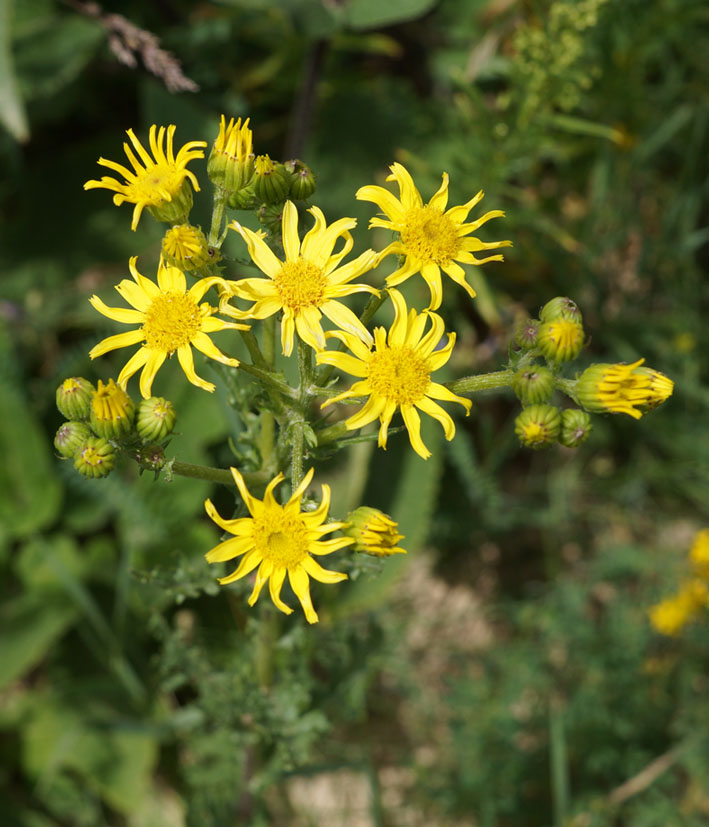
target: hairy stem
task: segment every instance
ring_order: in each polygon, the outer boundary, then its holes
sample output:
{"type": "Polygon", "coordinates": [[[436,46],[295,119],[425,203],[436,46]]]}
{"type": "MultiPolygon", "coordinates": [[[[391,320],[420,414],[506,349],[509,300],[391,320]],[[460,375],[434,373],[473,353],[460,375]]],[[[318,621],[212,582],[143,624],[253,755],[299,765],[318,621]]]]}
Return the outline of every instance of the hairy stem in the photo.
{"type": "Polygon", "coordinates": [[[449,382],[443,384],[454,393],[472,393],[510,386],[515,373],[513,370],[505,370],[496,372],[466,377],[449,382]]]}
{"type": "MultiPolygon", "coordinates": [[[[231,486],[235,485],[234,478],[229,470],[210,467],[181,462],[176,460],[170,466],[172,474],[177,474],[181,476],[189,477],[231,486]]],[[[261,472],[246,472],[241,474],[248,486],[266,483],[266,475],[261,472]]]]}

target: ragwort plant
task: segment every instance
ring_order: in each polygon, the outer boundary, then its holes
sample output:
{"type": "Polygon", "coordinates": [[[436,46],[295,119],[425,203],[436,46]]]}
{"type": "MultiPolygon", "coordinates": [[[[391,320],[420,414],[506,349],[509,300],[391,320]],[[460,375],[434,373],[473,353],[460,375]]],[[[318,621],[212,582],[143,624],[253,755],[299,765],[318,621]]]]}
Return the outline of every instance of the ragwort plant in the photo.
{"type": "Polygon", "coordinates": [[[194,191],[201,186],[189,164],[204,157],[205,142],[192,140],[174,153],[175,126],[150,128],[148,150],[130,129],[124,150],[131,167],[101,158],[98,163],[120,175],[87,181],[85,189],[103,188],[114,192],[114,204],[133,203],[132,230],[146,213],[167,225],[154,280],[133,256],[128,265],[131,276],[115,286],[127,306],[110,307],[95,295],[89,301],[101,314],[132,329],[112,335],[92,347],[92,359],[117,349],[135,347],[117,377],[95,387],[83,377],[68,377],[57,390],[57,406],[68,421],[58,430],[55,447],[84,476],[99,479],[109,475],[122,455],[166,480],[178,473],[236,488],[234,514],[224,515],[207,499],[206,513],[224,532],[224,540],[205,554],[208,563],[239,563],[218,580],[225,587],[252,574],[249,606],[255,605],[266,583],[274,606],[287,615],[293,611],[281,595],[286,578],[309,623],[320,620],[310,592],[310,579],[331,585],[347,579],[347,573],[323,568],[316,558],[352,552],[384,557],[403,550],[396,520],[368,504],[331,518],[329,485],[322,485],[319,499],[309,493],[316,462],[358,441],[374,440],[385,451],[390,435],[406,430],[412,449],[424,460],[432,456],[421,435],[421,412],[438,421],[448,442],[455,437],[455,421],[441,403],[456,403],[469,415],[472,395],[490,389],[511,388],[523,406],[514,428],[522,445],[538,450],[557,442],[574,448],[589,438],[592,414],[622,413],[637,419],[672,395],[673,381],[639,361],[629,364],[594,364],[577,376],[564,371],[581,352],[586,338],[581,312],[572,298],[555,297],[513,333],[508,363],[499,371],[440,382],[435,374],[449,361],[457,338],[439,314],[444,289],[475,300],[465,269],[504,260],[500,251],[512,241],[481,241],[476,232],[504,212],[494,209],[474,218],[470,214],[484,196],[480,191],[463,204],[448,208],[448,175],[444,172],[439,190],[425,203],[406,167],[394,162],[387,180],[398,184],[398,196],[383,186],[361,186],[355,198],[375,203],[381,213],[369,225],[392,231],[393,241],[378,253],[369,248],[352,258],[354,218],[342,217],[330,224],[318,206],[307,206],[315,191],[315,175],[300,159],[281,163],[254,154],[250,121],[223,117],[206,166],[213,189],[212,219],[208,234],[189,223],[194,191]],[[169,440],[179,414],[170,401],[151,394],[162,364],[175,353],[187,380],[201,391],[214,392],[216,385],[197,375],[194,350],[223,366],[220,375],[228,390],[250,378],[258,391],[247,398],[229,394],[252,440],[252,451],[234,450],[234,465],[227,470],[188,464],[168,454],[169,440]],[[420,276],[430,291],[428,307],[412,308],[398,287],[420,276]],[[244,239],[249,259],[230,262],[221,252],[230,231],[244,239]],[[215,345],[214,333],[228,351],[227,332],[241,336],[251,361],[240,360],[215,345]],[[299,384],[291,386],[276,361],[279,343],[282,357],[297,360],[299,384]],[[369,282],[373,269],[392,258],[395,263],[382,290],[369,282]],[[262,228],[256,231],[228,216],[227,209],[254,213],[262,228]],[[389,302],[395,314],[391,326],[371,326],[375,314],[389,302]],[[364,291],[370,298],[359,316],[347,305],[348,298],[364,291]],[[357,380],[344,390],[335,387],[334,369],[357,380]],[[140,371],[138,406],[127,391],[132,376],[140,371]],[[344,417],[334,406],[364,403],[352,414],[344,417]],[[303,232],[307,212],[314,223],[303,232]],[[366,428],[378,421],[377,434],[366,428]],[[392,427],[396,415],[404,424],[392,427]]]}

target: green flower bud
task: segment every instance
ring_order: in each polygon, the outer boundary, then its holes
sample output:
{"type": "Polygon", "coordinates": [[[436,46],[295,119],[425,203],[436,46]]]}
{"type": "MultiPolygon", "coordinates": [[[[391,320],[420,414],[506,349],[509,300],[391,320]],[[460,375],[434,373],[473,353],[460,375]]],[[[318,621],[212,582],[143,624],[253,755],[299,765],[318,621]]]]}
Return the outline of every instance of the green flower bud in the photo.
{"type": "Polygon", "coordinates": [[[252,186],[248,186],[238,191],[232,193],[228,196],[227,203],[229,208],[237,210],[252,210],[256,208],[258,204],[252,186]]]}
{"type": "Polygon", "coordinates": [[[524,350],[529,350],[535,347],[540,326],[540,322],[533,319],[528,319],[517,326],[515,333],[515,343],[524,350]]]}
{"type": "Polygon", "coordinates": [[[536,404],[546,402],[550,399],[555,387],[555,379],[550,370],[546,367],[534,365],[517,370],[513,378],[512,387],[519,400],[525,405],[536,404]]]}
{"type": "Polygon", "coordinates": [[[584,340],[584,333],[583,326],[578,322],[560,318],[552,321],[542,323],[537,338],[537,346],[544,357],[551,361],[560,362],[570,361],[576,358],[583,346],[584,340]]]}
{"type": "Polygon", "coordinates": [[[264,204],[258,209],[257,216],[258,220],[267,230],[269,234],[277,235],[282,231],[283,204],[269,205],[264,204]]]}
{"type": "Polygon", "coordinates": [[[106,477],[113,469],[115,465],[115,451],[113,447],[106,439],[91,437],[76,451],[74,462],[75,468],[84,476],[90,478],[99,478],[106,477]]]}
{"type": "Polygon", "coordinates": [[[257,200],[267,204],[283,204],[287,199],[290,186],[290,176],[282,164],[273,162],[268,155],[256,157],[254,164],[253,190],[257,200]]]}
{"type": "Polygon", "coordinates": [[[132,430],[135,413],[135,407],[133,402],[123,389],[116,385],[112,378],[105,386],[100,379],[91,403],[90,423],[93,430],[97,435],[106,439],[119,440],[128,434],[132,430]]]}
{"type": "Polygon", "coordinates": [[[89,427],[85,423],[77,421],[70,421],[64,423],[58,430],[55,436],[54,443],[55,448],[63,457],[68,458],[73,457],[78,449],[93,435],[89,427]]]}
{"type": "Polygon", "coordinates": [[[523,446],[538,449],[557,441],[561,425],[561,413],[559,409],[546,403],[525,408],[517,417],[515,421],[515,432],[523,446]]]}
{"type": "Polygon", "coordinates": [[[592,430],[591,418],[586,412],[579,409],[565,409],[561,415],[561,432],[558,439],[561,444],[572,449],[578,447],[586,441],[592,430]]]}
{"type": "Polygon", "coordinates": [[[210,247],[201,229],[188,224],[182,224],[173,227],[166,232],[162,242],[162,256],[167,263],[183,271],[199,271],[220,259],[220,254],[215,248],[210,247]]]}
{"type": "Polygon", "coordinates": [[[299,160],[295,159],[285,163],[284,167],[291,176],[289,197],[294,200],[306,200],[315,192],[316,186],[316,182],[315,177],[311,169],[299,160]]]}
{"type": "Polygon", "coordinates": [[[404,549],[397,547],[398,542],[405,537],[397,532],[398,524],[387,515],[375,508],[361,506],[347,516],[346,524],[342,529],[343,534],[354,539],[356,543],[351,547],[354,551],[380,557],[388,556],[397,553],[407,553],[404,549]]]}
{"type": "Polygon", "coordinates": [[[163,199],[159,205],[148,206],[147,210],[157,221],[173,224],[179,224],[188,223],[189,215],[193,205],[193,195],[192,186],[188,178],[185,178],[178,193],[169,201],[163,199]]]}
{"type": "Polygon", "coordinates": [[[95,391],[93,384],[82,377],[72,377],[65,380],[58,388],[56,394],[56,405],[61,414],[70,420],[85,420],[89,418],[91,399],[95,391]]]}
{"type": "Polygon", "coordinates": [[[539,318],[543,323],[563,319],[577,322],[581,325],[583,320],[581,312],[576,303],[571,299],[567,297],[556,297],[544,305],[540,312],[539,318]]]}
{"type": "Polygon", "coordinates": [[[208,160],[207,169],[209,178],[214,184],[231,193],[239,191],[248,185],[253,175],[254,168],[253,137],[248,117],[242,125],[241,117],[235,121],[232,117],[227,126],[224,114],[222,115],[219,132],[208,160]]]}
{"type": "Polygon", "coordinates": [[[166,461],[165,454],[163,447],[159,445],[145,445],[137,453],[136,458],[142,469],[153,471],[160,471],[164,466],[166,461]]]}
{"type": "Polygon", "coordinates": [[[149,442],[162,442],[173,430],[177,416],[174,406],[166,399],[158,397],[151,397],[140,402],[138,408],[136,426],[138,433],[143,440],[149,442]]]}

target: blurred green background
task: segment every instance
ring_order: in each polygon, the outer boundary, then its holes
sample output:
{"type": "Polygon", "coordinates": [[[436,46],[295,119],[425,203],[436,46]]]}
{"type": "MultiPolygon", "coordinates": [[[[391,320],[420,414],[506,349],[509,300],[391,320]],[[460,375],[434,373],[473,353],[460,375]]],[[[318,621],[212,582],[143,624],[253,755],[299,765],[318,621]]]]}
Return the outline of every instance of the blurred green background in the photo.
{"type": "MultiPolygon", "coordinates": [[[[709,523],[709,443],[707,431],[707,171],[709,10],[702,0],[247,0],[86,3],[48,0],[0,0],[0,556],[3,586],[0,631],[0,823],[5,827],[157,827],[255,825],[338,827],[518,827],[698,827],[709,823],[709,616],[675,639],[660,638],[647,624],[647,606],[676,590],[694,531],[709,523]],[[109,300],[131,254],[156,261],[163,227],[145,217],[132,234],[129,206],[116,209],[106,191],[82,192],[100,156],[121,161],[125,128],[145,137],[150,124],[177,124],[177,143],[214,138],[220,114],[251,117],[257,153],[302,157],[320,176],[315,201],[329,217],[358,216],[363,247],[372,206],[353,199],[358,186],[383,180],[387,164],[398,159],[410,169],[426,200],[449,172],[452,204],[485,189],[483,206],[507,210],[485,237],[513,239],[505,261],[475,272],[478,300],[447,289],[441,313],[459,336],[451,376],[502,368],[513,326],[557,294],[579,302],[591,341],[581,361],[631,361],[641,357],[676,381],[674,398],[638,423],[622,416],[594,418],[595,432],[580,450],[522,451],[512,433],[518,405],[509,393],[484,396],[449,444],[435,430],[424,435],[435,456],[423,464],[398,434],[386,455],[361,446],[329,471],[340,510],[357,495],[400,520],[410,554],[361,572],[352,583],[317,590],[325,621],[310,629],[263,606],[249,612],[239,591],[219,590],[202,555],[219,537],[202,512],[208,484],[182,478],[157,483],[128,464],[98,484],[83,479],[53,454],[52,437],[62,420],[54,406],[54,390],[67,375],[107,380],[124,362],[120,355],[90,363],[87,350],[116,329],[89,307],[93,291],[109,300]],[[176,70],[150,73],[151,41],[126,28],[126,21],[158,38],[199,91],[172,91],[176,70]],[[266,689],[256,673],[264,639],[273,649],[273,679],[266,689]]],[[[157,390],[176,403],[180,434],[170,446],[183,461],[227,466],[234,426],[225,398],[197,392],[171,365],[160,372],[157,390]]],[[[192,219],[207,226],[211,199],[202,161],[192,165],[203,184],[192,219]]]]}

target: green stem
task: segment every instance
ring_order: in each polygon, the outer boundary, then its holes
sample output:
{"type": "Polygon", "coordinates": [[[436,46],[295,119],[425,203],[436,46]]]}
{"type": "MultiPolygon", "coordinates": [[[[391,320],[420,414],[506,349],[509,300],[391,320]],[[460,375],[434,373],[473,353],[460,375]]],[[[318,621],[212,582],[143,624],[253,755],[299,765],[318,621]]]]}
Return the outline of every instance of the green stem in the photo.
{"type": "MultiPolygon", "coordinates": [[[[234,478],[229,470],[209,467],[182,462],[175,460],[170,467],[172,473],[187,477],[194,478],[231,486],[235,485],[234,478]]],[[[266,480],[266,475],[261,472],[242,472],[242,476],[248,486],[263,484],[266,480]]]]}
{"type": "Polygon", "coordinates": [[[289,399],[294,399],[297,393],[286,383],[275,375],[267,371],[243,362],[239,364],[239,369],[256,378],[261,382],[282,395],[289,399]]]}
{"type": "Polygon", "coordinates": [[[578,403],[576,392],[576,380],[557,378],[556,381],[556,387],[573,400],[578,403]]]}
{"type": "Polygon", "coordinates": [[[227,191],[216,185],[214,192],[214,196],[213,207],[210,230],[207,244],[219,250],[223,242],[221,235],[221,230],[223,222],[227,198],[227,191]]]}
{"type": "Polygon", "coordinates": [[[268,366],[273,368],[275,364],[276,321],[275,314],[264,320],[263,329],[263,356],[268,366]]]}
{"type": "Polygon", "coordinates": [[[495,389],[510,386],[515,373],[513,370],[506,370],[491,373],[465,377],[450,382],[444,383],[449,390],[455,393],[473,393],[481,391],[495,389]]]}
{"type": "Polygon", "coordinates": [[[291,425],[292,442],[291,465],[291,482],[293,491],[299,485],[304,475],[303,470],[304,436],[304,420],[301,418],[295,420],[291,425]]]}
{"type": "Polygon", "coordinates": [[[306,405],[309,399],[312,390],[313,382],[313,374],[312,351],[310,347],[298,338],[297,342],[299,374],[300,378],[299,391],[301,404],[306,405]]]}
{"type": "Polygon", "coordinates": [[[257,340],[251,330],[240,330],[239,332],[248,350],[252,360],[255,366],[263,370],[269,370],[269,365],[261,351],[257,340]]]}
{"type": "Polygon", "coordinates": [[[344,420],[321,430],[317,432],[318,446],[325,445],[329,443],[334,442],[348,433],[344,420]]]}

